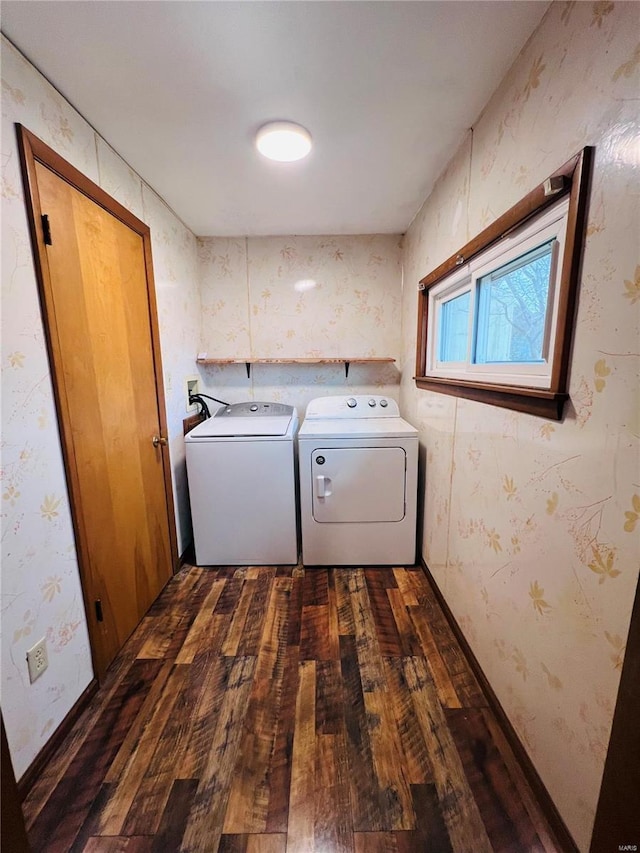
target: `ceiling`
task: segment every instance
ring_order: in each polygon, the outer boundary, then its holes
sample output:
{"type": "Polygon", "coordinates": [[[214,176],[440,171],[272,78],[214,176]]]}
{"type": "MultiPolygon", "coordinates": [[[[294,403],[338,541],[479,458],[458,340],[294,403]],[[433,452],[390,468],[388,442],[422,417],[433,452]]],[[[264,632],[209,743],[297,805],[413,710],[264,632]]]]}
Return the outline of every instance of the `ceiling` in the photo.
{"type": "Polygon", "coordinates": [[[332,2],[145,0],[134,2],[118,0],[5,0],[2,4],[2,31],[199,236],[314,234],[401,233],[407,229],[438,176],[544,14],[548,0],[522,0],[425,2],[336,0],[332,2]],[[253,147],[254,132],[266,121],[286,119],[301,123],[311,132],[315,145],[309,158],[297,163],[270,163],[253,147]]]}

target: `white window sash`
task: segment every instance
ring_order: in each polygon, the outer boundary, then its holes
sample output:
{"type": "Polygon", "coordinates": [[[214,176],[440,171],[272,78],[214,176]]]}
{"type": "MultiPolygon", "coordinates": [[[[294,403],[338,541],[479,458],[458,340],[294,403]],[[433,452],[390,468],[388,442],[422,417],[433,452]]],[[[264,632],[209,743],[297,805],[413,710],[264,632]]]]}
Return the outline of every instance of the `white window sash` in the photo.
{"type": "Polygon", "coordinates": [[[521,385],[534,388],[548,389],[551,385],[560,292],[559,279],[565,240],[569,199],[565,198],[561,202],[507,236],[472,260],[454,271],[441,282],[429,290],[426,375],[457,380],[473,380],[496,385],[521,385]],[[543,340],[543,361],[539,363],[515,362],[476,364],[471,362],[473,340],[478,302],[478,280],[552,239],[554,240],[543,340]],[[440,310],[443,303],[470,291],[470,307],[466,362],[442,362],[437,359],[439,347],[440,310]]]}

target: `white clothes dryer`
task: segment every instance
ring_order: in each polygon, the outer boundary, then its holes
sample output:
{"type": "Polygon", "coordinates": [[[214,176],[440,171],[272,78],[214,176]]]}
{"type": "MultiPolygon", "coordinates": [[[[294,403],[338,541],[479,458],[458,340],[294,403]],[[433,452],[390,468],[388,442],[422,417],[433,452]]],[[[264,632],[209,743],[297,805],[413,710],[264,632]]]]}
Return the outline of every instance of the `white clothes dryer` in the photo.
{"type": "Polygon", "coordinates": [[[308,565],[413,565],[416,554],[417,471],[418,465],[418,431],[400,416],[397,402],[381,395],[315,398],[310,402],[298,436],[302,545],[303,564],[308,565]]]}
{"type": "Polygon", "coordinates": [[[197,565],[248,565],[297,564],[298,554],[295,460],[294,454],[298,417],[294,407],[272,402],[247,402],[225,406],[185,436],[186,459],[196,559],[197,565]]]}

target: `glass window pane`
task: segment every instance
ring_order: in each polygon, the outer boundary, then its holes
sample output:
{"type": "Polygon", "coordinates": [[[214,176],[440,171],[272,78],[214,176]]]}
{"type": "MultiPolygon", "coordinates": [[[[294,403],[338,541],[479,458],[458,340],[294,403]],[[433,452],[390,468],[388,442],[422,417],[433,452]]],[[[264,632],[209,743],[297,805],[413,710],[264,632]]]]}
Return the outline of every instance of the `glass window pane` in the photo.
{"type": "Polygon", "coordinates": [[[482,277],[478,280],[478,313],[474,363],[538,363],[543,361],[544,338],[554,239],[482,277]]]}
{"type": "Polygon", "coordinates": [[[438,347],[438,362],[463,362],[467,361],[468,343],[468,331],[470,304],[470,292],[468,291],[441,304],[439,314],[438,347]]]}

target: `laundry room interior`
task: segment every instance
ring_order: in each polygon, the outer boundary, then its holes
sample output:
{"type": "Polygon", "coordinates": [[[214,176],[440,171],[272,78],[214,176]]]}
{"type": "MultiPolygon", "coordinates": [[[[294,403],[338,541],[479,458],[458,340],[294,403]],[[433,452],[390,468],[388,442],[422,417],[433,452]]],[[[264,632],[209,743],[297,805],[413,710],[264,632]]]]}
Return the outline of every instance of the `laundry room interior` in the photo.
{"type": "MultiPolygon", "coordinates": [[[[293,94],[257,103],[268,83],[261,79],[252,105],[234,106],[232,84],[219,83],[228,112],[210,117],[206,127],[237,125],[257,195],[272,192],[248,226],[227,184],[189,208],[193,182],[180,186],[182,168],[191,180],[207,161],[182,150],[188,166],[168,159],[162,169],[177,176],[162,187],[113,140],[119,134],[139,136],[154,148],[154,121],[127,112],[127,80],[143,72],[131,57],[123,64],[114,32],[125,34],[127,7],[144,22],[143,3],[105,3],[85,25],[105,30],[99,56],[78,48],[88,66],[68,69],[69,85],[56,77],[66,45],[79,43],[92,3],[2,3],[2,720],[21,797],[43,781],[59,727],[71,729],[97,678],[67,468],[69,453],[59,415],[51,343],[45,325],[16,125],[20,125],[149,228],[159,350],[162,358],[160,438],[174,521],[169,544],[176,580],[194,552],[184,423],[199,413],[188,392],[204,394],[212,414],[239,403],[293,407],[302,430],[310,402],[339,397],[341,408],[386,410],[416,430],[417,448],[413,561],[381,560],[394,569],[412,565],[425,575],[496,702],[548,818],[564,841],[507,847],[491,836],[482,850],[605,850],[640,841],[627,835],[638,790],[615,781],[622,773],[638,775],[638,731],[627,724],[640,655],[637,591],[640,562],[640,409],[638,396],[640,305],[638,114],[640,5],[634,2],[368,3],[173,3],[173,16],[194,6],[260,7],[284,18],[261,43],[259,25],[242,24],[266,61],[288,53],[297,28],[312,41],[320,6],[333,6],[334,23],[322,31],[335,95],[347,75],[356,80],[350,112],[340,109],[320,132],[313,115],[332,111],[326,102],[296,114],[293,94]],[[422,281],[465,247],[586,149],[590,153],[573,312],[568,308],[567,387],[560,413],[442,392],[416,378],[426,320],[422,281]],[[443,94],[427,134],[420,112],[419,80],[403,77],[403,42],[392,27],[412,7],[431,6],[445,20],[455,7],[485,8],[498,32],[503,6],[505,39],[513,38],[466,101],[467,114],[450,119],[448,102],[466,98],[460,80],[434,75],[443,94]],[[367,187],[343,188],[359,215],[334,200],[331,185],[307,185],[333,136],[341,149],[339,182],[362,160],[370,185],[406,182],[394,209],[376,208],[367,187]],[[315,146],[307,162],[263,165],[253,146],[252,131],[270,119],[289,119],[307,127],[315,146]],[[393,83],[371,97],[362,67],[341,64],[349,51],[339,32],[343,14],[353,37],[358,14],[371,15],[361,39],[372,39],[393,83]],[[407,130],[406,100],[416,115],[401,162],[390,147],[378,162],[355,131],[366,104],[378,125],[407,130]],[[25,655],[41,636],[47,640],[48,669],[30,684],[25,655]],[[99,85],[110,48],[115,71],[102,83],[103,113],[78,102],[99,85]],[[208,206],[220,212],[221,231],[205,233],[201,227],[208,206]],[[71,6],[84,7],[75,32],[71,6]],[[87,78],[73,97],[72,77],[87,78]],[[331,38],[340,46],[333,68],[331,38]]],[[[187,95],[163,79],[164,96],[184,105],[166,137],[179,152],[182,131],[192,133],[190,110],[208,111],[206,64],[189,55],[185,32],[176,27],[172,42],[163,43],[167,67],[183,65],[197,75],[187,95]]],[[[252,829],[225,829],[245,845],[224,850],[325,850],[320,846],[246,846],[252,829]]],[[[427,850],[351,843],[327,850],[427,850]]],[[[454,835],[440,849],[471,853],[454,835]]],[[[281,72],[293,89],[305,69],[281,72]]],[[[161,121],[162,96],[148,94],[161,121]]],[[[411,828],[383,826],[388,838],[411,828]]],[[[250,531],[253,511],[241,521],[250,531]]]]}

